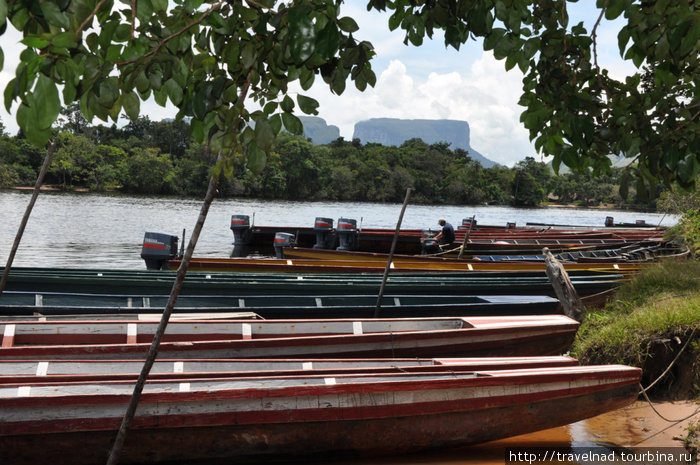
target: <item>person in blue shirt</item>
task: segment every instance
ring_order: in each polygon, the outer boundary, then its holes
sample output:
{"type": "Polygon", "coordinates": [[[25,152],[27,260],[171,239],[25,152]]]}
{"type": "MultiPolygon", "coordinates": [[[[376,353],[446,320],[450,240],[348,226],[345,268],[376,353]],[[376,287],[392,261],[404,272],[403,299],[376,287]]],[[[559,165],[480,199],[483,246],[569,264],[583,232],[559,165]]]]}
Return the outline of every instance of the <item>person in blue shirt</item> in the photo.
{"type": "Polygon", "coordinates": [[[455,240],[455,234],[453,226],[443,218],[439,218],[438,223],[442,228],[441,232],[436,235],[434,239],[437,239],[441,245],[447,245],[453,243],[455,240]]]}

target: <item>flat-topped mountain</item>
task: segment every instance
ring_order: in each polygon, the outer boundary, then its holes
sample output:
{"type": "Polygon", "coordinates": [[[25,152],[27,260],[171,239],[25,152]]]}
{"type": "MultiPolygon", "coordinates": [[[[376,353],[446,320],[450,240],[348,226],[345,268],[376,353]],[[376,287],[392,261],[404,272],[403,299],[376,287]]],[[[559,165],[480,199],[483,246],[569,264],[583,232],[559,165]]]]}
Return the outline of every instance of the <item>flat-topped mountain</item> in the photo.
{"type": "MultiPolygon", "coordinates": [[[[449,143],[451,149],[462,149],[468,152],[469,157],[478,162],[485,167],[491,167],[497,164],[470,147],[470,131],[469,124],[465,121],[416,119],[374,118],[356,123],[354,129],[353,139],[359,139],[363,144],[370,143],[377,143],[387,146],[400,146],[408,139],[419,138],[429,144],[443,142],[449,143]]],[[[300,116],[304,129],[303,136],[310,139],[314,145],[322,145],[330,143],[340,137],[340,129],[336,126],[327,124],[322,117],[300,116]]]]}
{"type": "Polygon", "coordinates": [[[388,118],[373,118],[355,124],[353,139],[357,138],[363,143],[373,142],[388,146],[399,146],[408,139],[419,138],[429,144],[441,142],[449,143],[451,149],[461,149],[466,150],[471,158],[485,167],[491,167],[497,164],[486,158],[470,146],[470,130],[468,122],[455,120],[402,119],[388,118]]]}

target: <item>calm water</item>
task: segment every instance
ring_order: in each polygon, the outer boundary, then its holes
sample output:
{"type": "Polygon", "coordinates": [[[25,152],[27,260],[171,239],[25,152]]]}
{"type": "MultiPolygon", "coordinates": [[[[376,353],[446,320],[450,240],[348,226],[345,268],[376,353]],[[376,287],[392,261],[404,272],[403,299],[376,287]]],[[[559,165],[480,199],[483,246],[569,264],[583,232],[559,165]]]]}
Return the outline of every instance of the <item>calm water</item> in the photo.
{"type": "MultiPolygon", "coordinates": [[[[127,269],[145,269],[140,253],[144,232],[150,231],[181,235],[183,228],[189,231],[193,228],[201,206],[201,200],[79,194],[42,193],[36,204],[14,262],[14,266],[83,267],[127,269]]],[[[638,445],[663,427],[649,427],[654,415],[637,404],[630,408],[566,426],[483,445],[447,452],[340,462],[335,465],[392,465],[396,464],[463,465],[504,463],[504,449],[527,446],[569,447],[605,444],[638,445]]],[[[333,202],[290,202],[228,199],[214,201],[195,252],[196,256],[229,256],[232,246],[232,233],[229,228],[231,214],[250,215],[256,225],[312,226],[315,217],[354,218],[365,227],[395,228],[401,208],[400,204],[339,203],[333,202]]],[[[437,229],[437,218],[445,217],[456,226],[465,218],[474,215],[479,223],[503,225],[514,220],[519,226],[529,222],[594,226],[602,228],[606,216],[613,216],[618,222],[633,222],[641,218],[651,224],[671,225],[678,221],[676,217],[656,214],[573,208],[519,209],[503,207],[418,206],[409,204],[401,226],[408,228],[437,229]]],[[[30,196],[28,192],[0,191],[0,264],[4,265],[30,196]]],[[[667,436],[655,436],[655,443],[641,445],[662,446],[679,445],[667,436]]]]}
{"type": "MultiPolygon", "coordinates": [[[[194,226],[201,207],[201,199],[158,198],[85,194],[41,193],[36,203],[14,262],[15,266],[118,268],[122,269],[145,268],[140,253],[144,232],[151,231],[181,236],[184,228],[189,233],[194,226]]],[[[254,224],[262,226],[313,226],[315,217],[329,217],[337,221],[338,217],[354,218],[364,227],[395,228],[401,208],[400,204],[345,203],[337,202],[291,202],[254,200],[216,199],[212,205],[194,255],[226,257],[231,253],[233,237],[230,227],[231,214],[249,215],[254,224]]],[[[641,218],[650,224],[672,225],[677,221],[676,217],[657,214],[573,208],[518,209],[506,207],[478,206],[429,206],[408,204],[401,226],[406,228],[437,229],[437,219],[442,216],[457,226],[463,219],[474,215],[478,223],[502,225],[513,221],[520,225],[531,222],[603,227],[606,216],[613,216],[616,222],[633,222],[641,218]]],[[[5,264],[20,222],[30,198],[30,192],[0,191],[0,264],[5,264]]]]}

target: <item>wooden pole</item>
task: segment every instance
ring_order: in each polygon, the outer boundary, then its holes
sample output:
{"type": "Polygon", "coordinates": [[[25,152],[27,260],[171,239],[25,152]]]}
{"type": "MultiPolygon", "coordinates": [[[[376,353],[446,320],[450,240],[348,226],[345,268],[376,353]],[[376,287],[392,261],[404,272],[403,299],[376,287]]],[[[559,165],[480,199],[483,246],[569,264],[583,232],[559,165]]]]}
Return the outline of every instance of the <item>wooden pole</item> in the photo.
{"type": "Polygon", "coordinates": [[[11,267],[29,218],[39,194],[46,173],[50,164],[55,148],[55,142],[50,140],[46,155],[41,169],[36,181],[30,201],[26,208],[25,212],[15,237],[14,242],[7,261],[0,284],[0,296],[5,289],[11,267]]]}
{"type": "Polygon", "coordinates": [[[380,310],[386,283],[393,258],[393,256],[398,240],[401,225],[404,213],[411,194],[411,188],[407,188],[407,189],[404,201],[396,227],[389,255],[382,280],[374,314],[374,318],[378,318],[380,310]]]}
{"type": "Polygon", "coordinates": [[[559,300],[564,312],[564,314],[580,322],[583,320],[583,304],[574,287],[569,278],[568,274],[563,266],[552,254],[545,246],[543,253],[545,257],[546,273],[554,289],[556,295],[559,300]]]}
{"type": "MultiPolygon", "coordinates": [[[[117,465],[128,430],[133,420],[144,386],[158,353],[159,346],[185,279],[188,267],[210,206],[217,192],[218,174],[212,174],[204,201],[198,218],[176,276],[169,298],[162,315],[161,319],[135,387],[129,404],[114,442],[106,465],[117,465]]],[[[217,158],[217,163],[223,159],[221,150],[217,158]]]]}
{"type": "Polygon", "coordinates": [[[458,256],[458,259],[462,259],[464,251],[467,245],[470,234],[473,227],[474,222],[475,218],[475,215],[473,215],[470,222],[470,226],[467,232],[463,241],[463,243],[458,256]]]}

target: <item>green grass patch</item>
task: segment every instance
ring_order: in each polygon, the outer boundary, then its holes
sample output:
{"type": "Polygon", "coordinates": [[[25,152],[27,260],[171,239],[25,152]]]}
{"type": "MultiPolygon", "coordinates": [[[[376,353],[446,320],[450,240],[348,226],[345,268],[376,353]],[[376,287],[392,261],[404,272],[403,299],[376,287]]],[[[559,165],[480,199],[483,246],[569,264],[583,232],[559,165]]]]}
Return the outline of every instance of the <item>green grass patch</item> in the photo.
{"type": "Polygon", "coordinates": [[[692,334],[692,339],[678,363],[685,374],[678,375],[677,379],[683,378],[683,392],[692,396],[700,394],[700,311],[700,261],[688,260],[665,262],[643,272],[621,287],[615,297],[604,309],[588,310],[572,349],[572,354],[584,364],[622,363],[643,368],[647,381],[660,374],[692,334]]]}

